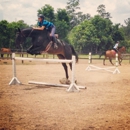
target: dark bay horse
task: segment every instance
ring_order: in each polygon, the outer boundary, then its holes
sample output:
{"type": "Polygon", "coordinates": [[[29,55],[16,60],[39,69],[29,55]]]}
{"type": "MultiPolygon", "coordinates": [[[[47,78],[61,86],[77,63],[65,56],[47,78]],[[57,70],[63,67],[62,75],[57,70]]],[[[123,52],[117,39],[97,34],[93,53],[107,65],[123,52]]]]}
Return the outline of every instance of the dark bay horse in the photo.
{"type": "MultiPolygon", "coordinates": [[[[115,50],[108,50],[106,51],[101,54],[100,53],[100,57],[99,55],[100,59],[103,54],[105,57],[103,61],[104,66],[105,65],[105,61],[108,57],[110,62],[113,66],[115,64],[112,63],[112,59],[116,57],[116,53],[115,50]]],[[[118,47],[118,60],[120,65],[121,65],[122,59],[122,58],[121,54],[125,52],[126,50],[126,49],[123,45],[122,47],[118,47]]]]}
{"type": "MultiPolygon", "coordinates": [[[[72,55],[75,55],[76,56],[76,60],[78,63],[78,56],[75,51],[73,47],[73,46],[70,45],[58,39],[57,40],[58,49],[54,49],[54,46],[50,38],[50,34],[45,28],[43,31],[39,30],[35,30],[32,28],[27,28],[20,30],[18,27],[18,31],[16,35],[16,46],[17,48],[21,48],[22,43],[26,40],[27,37],[30,37],[32,40],[32,45],[27,51],[27,53],[29,53],[33,55],[33,54],[38,55],[36,54],[41,54],[43,52],[47,52],[49,54],[55,54],[57,55],[59,59],[72,59],[72,55]]],[[[63,66],[65,71],[66,77],[67,80],[69,78],[68,73],[68,68],[66,64],[67,63],[62,63],[63,66]]],[[[72,69],[72,63],[68,64],[70,65],[70,69],[72,69]]]]}

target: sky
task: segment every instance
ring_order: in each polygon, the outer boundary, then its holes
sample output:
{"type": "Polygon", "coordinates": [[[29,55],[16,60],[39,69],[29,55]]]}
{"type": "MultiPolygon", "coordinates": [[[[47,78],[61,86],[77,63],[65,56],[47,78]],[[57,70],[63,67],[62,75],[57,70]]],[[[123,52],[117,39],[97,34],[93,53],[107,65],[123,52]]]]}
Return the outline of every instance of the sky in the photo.
{"type": "MultiPolygon", "coordinates": [[[[32,25],[36,24],[37,16],[37,10],[44,6],[46,4],[50,4],[53,8],[54,6],[55,11],[59,8],[65,8],[67,4],[68,0],[0,0],[0,20],[6,20],[10,22],[14,21],[23,20],[24,20],[24,22],[30,25],[32,25]]],[[[120,23],[125,25],[124,20],[127,20],[125,19],[130,18],[130,0],[80,0],[80,6],[81,10],[84,14],[87,13],[91,14],[91,16],[93,16],[97,14],[97,8],[100,4],[104,4],[106,7],[106,11],[111,13],[112,18],[111,19],[114,24],[116,23],[120,23]]]]}

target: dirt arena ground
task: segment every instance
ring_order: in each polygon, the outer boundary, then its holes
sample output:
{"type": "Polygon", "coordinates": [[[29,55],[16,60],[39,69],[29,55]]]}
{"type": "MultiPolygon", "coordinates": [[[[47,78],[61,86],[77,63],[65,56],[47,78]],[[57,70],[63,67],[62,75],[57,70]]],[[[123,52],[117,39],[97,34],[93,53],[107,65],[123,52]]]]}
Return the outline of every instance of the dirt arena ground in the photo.
{"type": "MultiPolygon", "coordinates": [[[[50,64],[29,62],[25,62],[23,66],[21,63],[17,63],[17,76],[19,80],[23,83],[23,85],[9,86],[8,84],[12,77],[12,67],[9,61],[5,61],[0,61],[0,130],[130,130],[130,65],[126,60],[119,68],[122,74],[116,74],[114,75],[108,72],[102,71],[91,71],[89,72],[84,70],[88,65],[86,60],[80,60],[76,67],[76,78],[79,85],[86,86],[87,88],[86,90],[82,90],[78,93],[70,93],[66,92],[66,88],[54,87],[49,87],[37,85],[29,85],[28,82],[29,80],[50,82],[53,83],[59,83],[59,79],[65,78],[64,73],[62,66],[59,64],[50,64]]],[[[102,66],[102,61],[97,60],[92,63],[98,66],[102,66]]],[[[107,66],[111,66],[108,61],[107,62],[107,66]]]]}

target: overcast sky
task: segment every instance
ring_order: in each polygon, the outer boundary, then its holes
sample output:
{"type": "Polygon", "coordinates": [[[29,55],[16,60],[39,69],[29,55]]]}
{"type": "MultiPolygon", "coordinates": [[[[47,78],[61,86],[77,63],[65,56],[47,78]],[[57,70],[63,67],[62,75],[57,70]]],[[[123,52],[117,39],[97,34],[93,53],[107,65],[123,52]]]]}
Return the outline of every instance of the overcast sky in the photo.
{"type": "MultiPolygon", "coordinates": [[[[57,8],[65,8],[66,4],[68,0],[0,0],[0,20],[6,19],[7,20],[10,22],[14,21],[23,20],[28,24],[31,25],[36,23],[37,15],[37,10],[39,9],[46,4],[49,4],[54,7],[55,10],[57,10],[57,8]]],[[[111,13],[113,23],[119,23],[124,24],[124,20],[130,17],[130,0],[80,0],[80,4],[81,10],[82,11],[85,13],[90,13],[92,17],[93,16],[98,13],[96,11],[98,6],[103,3],[106,7],[106,11],[111,13]]]]}

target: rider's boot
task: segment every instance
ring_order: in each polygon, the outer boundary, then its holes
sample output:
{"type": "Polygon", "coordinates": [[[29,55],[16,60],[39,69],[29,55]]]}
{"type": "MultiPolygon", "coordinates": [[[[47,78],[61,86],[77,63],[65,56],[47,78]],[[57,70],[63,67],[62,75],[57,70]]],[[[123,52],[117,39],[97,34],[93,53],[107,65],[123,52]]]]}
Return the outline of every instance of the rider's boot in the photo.
{"type": "Polygon", "coordinates": [[[53,39],[54,47],[55,49],[59,49],[58,48],[57,42],[55,37],[51,38],[53,39]]]}

